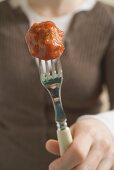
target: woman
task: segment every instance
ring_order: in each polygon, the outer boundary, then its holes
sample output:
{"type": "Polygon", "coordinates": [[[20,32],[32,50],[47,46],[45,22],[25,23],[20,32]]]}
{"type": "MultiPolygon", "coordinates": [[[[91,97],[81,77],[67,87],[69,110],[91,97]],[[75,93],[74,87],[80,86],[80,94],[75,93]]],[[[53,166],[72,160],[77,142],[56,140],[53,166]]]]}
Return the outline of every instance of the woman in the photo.
{"type": "MultiPolygon", "coordinates": [[[[114,105],[114,93],[113,89],[114,85],[113,69],[114,59],[113,55],[114,51],[114,35],[113,33],[114,23],[113,19],[114,15],[114,9],[109,6],[93,0],[66,0],[68,1],[60,0],[59,1],[53,0],[30,0],[22,2],[20,0],[18,5],[11,1],[5,1],[0,4],[0,10],[1,14],[0,23],[0,92],[0,133],[1,137],[0,148],[0,162],[1,170],[7,169],[36,170],[46,170],[51,159],[52,162],[49,166],[49,170],[114,170],[114,127],[113,123],[114,117],[113,111],[114,105]],[[55,22],[65,33],[65,37],[64,41],[66,50],[62,57],[62,62],[64,73],[64,82],[62,90],[63,101],[65,112],[67,113],[68,121],[71,125],[71,130],[73,138],[73,142],[63,156],[53,161],[54,157],[45,152],[44,145],[47,139],[54,138],[55,134],[55,126],[53,116],[52,104],[47,93],[43,91],[39,81],[38,72],[35,60],[30,57],[25,43],[24,36],[28,28],[33,22],[37,22],[50,19],[55,22]],[[102,88],[104,84],[107,86],[110,99],[110,111],[100,114],[101,103],[99,97],[102,92],[102,88]]],[[[59,155],[58,141],[50,140],[46,143],[46,147],[49,152],[59,155]]]]}

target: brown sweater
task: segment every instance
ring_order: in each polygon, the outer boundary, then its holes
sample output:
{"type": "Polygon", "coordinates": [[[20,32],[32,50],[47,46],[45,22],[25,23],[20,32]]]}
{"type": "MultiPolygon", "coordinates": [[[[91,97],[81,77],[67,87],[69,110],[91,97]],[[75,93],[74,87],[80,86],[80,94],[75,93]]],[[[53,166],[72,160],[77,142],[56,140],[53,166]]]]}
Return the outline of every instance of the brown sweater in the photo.
{"type": "MultiPolygon", "coordinates": [[[[29,25],[27,18],[20,9],[15,10],[11,8],[7,2],[2,2],[0,5],[0,170],[47,170],[49,162],[55,157],[46,152],[44,146],[47,139],[55,137],[56,133],[54,119],[54,113],[50,97],[41,85],[39,78],[38,70],[34,59],[31,58],[26,45],[24,37],[29,25]]],[[[62,58],[62,62],[64,73],[64,82],[62,88],[62,96],[64,109],[67,115],[69,124],[73,124],[78,116],[85,114],[94,114],[98,112],[101,106],[99,99],[99,95],[101,94],[103,84],[106,84],[108,88],[110,99],[111,108],[114,108],[114,93],[113,89],[114,85],[114,21],[114,8],[111,7],[98,2],[91,11],[81,12],[73,16],[73,18],[65,39],[65,51],[62,58]]]]}

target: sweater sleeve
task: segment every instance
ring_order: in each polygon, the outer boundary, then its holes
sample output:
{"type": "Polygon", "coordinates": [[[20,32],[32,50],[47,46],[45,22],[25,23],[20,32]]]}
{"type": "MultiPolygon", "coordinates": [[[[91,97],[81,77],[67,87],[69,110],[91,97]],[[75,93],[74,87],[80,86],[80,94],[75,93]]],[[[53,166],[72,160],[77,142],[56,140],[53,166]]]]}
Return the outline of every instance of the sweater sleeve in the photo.
{"type": "Polygon", "coordinates": [[[79,117],[77,121],[83,120],[86,119],[97,119],[101,121],[103,124],[104,122],[104,125],[108,128],[114,138],[114,110],[112,110],[110,111],[105,112],[95,115],[86,115],[79,117]]]}

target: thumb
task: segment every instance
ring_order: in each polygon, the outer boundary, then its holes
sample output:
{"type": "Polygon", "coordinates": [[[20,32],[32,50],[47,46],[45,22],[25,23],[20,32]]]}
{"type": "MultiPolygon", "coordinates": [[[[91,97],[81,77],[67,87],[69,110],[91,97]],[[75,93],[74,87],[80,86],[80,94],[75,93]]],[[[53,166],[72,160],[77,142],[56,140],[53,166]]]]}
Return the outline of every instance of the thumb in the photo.
{"type": "Polygon", "coordinates": [[[46,146],[47,151],[48,151],[53,154],[56,155],[60,155],[59,149],[59,145],[57,140],[48,140],[46,143],[45,148],[46,146]]]}

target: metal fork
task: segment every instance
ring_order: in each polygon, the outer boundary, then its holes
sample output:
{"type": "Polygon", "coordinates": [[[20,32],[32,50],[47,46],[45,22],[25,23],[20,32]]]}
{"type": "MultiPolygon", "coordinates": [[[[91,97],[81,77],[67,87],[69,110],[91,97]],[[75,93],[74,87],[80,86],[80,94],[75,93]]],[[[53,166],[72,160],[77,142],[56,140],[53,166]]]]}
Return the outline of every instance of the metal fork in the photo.
{"type": "Polygon", "coordinates": [[[55,120],[57,127],[57,135],[59,144],[60,152],[61,157],[72,142],[72,138],[70,130],[68,126],[67,125],[67,121],[66,116],[63,109],[61,98],[61,88],[63,80],[63,74],[60,59],[55,59],[46,61],[37,59],[38,64],[39,68],[40,78],[42,84],[46,89],[49,93],[51,97],[53,103],[55,114],[55,120]]]}

